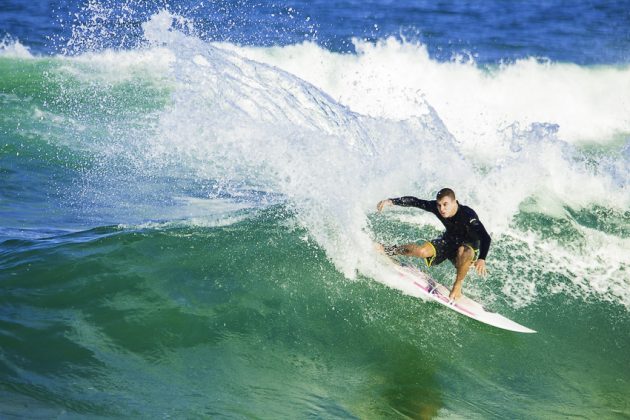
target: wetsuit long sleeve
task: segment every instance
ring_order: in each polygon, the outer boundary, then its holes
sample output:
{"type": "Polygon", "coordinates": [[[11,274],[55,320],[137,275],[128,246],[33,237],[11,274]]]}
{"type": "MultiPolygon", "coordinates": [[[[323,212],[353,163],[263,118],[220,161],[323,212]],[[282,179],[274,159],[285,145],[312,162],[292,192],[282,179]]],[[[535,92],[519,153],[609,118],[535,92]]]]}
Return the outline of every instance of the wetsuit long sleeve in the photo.
{"type": "Polygon", "coordinates": [[[411,196],[403,196],[405,197],[393,198],[390,199],[394,205],[406,207],[416,207],[436,214],[437,208],[437,202],[434,200],[424,200],[411,196]]]}
{"type": "Polygon", "coordinates": [[[475,218],[470,220],[469,235],[480,241],[479,259],[485,260],[489,251],[490,246],[491,242],[491,238],[482,223],[477,219],[475,213],[475,218]]]}

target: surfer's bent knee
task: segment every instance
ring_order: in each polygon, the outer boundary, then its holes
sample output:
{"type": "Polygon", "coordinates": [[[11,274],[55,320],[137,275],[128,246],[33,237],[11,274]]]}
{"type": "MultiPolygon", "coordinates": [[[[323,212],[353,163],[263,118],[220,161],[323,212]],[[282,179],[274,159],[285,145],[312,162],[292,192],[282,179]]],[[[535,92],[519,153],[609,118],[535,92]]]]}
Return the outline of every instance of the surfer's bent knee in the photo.
{"type": "Polygon", "coordinates": [[[436,254],[436,250],[434,246],[431,242],[426,242],[422,244],[424,245],[418,247],[418,249],[417,256],[421,258],[430,258],[435,256],[436,254]]]}
{"type": "Polygon", "coordinates": [[[473,250],[470,246],[462,245],[458,247],[457,255],[457,259],[464,262],[470,261],[472,262],[474,258],[474,252],[473,250]]]}

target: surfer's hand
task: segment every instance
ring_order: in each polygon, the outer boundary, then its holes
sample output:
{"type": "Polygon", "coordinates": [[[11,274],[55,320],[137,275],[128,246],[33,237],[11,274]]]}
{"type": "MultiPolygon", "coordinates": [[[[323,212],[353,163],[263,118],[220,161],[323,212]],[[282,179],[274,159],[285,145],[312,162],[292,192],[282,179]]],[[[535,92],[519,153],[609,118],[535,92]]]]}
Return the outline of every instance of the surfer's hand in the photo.
{"type": "Polygon", "coordinates": [[[377,211],[380,212],[382,211],[384,207],[393,205],[393,204],[392,200],[388,199],[380,201],[377,205],[377,211]]]}
{"type": "Polygon", "coordinates": [[[487,272],[485,264],[485,260],[481,259],[480,259],[476,261],[475,266],[476,269],[478,274],[482,276],[486,276],[487,274],[487,272]]]}

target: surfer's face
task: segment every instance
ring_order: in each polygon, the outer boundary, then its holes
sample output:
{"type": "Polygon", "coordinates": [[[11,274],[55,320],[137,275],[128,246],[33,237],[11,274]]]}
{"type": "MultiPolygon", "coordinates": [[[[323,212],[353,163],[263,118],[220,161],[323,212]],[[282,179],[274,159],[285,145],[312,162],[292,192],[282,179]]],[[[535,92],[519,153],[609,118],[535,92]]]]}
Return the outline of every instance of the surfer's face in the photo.
{"type": "Polygon", "coordinates": [[[448,196],[445,196],[438,200],[437,203],[438,210],[441,216],[445,218],[451,217],[456,213],[457,209],[457,201],[448,196]]]}

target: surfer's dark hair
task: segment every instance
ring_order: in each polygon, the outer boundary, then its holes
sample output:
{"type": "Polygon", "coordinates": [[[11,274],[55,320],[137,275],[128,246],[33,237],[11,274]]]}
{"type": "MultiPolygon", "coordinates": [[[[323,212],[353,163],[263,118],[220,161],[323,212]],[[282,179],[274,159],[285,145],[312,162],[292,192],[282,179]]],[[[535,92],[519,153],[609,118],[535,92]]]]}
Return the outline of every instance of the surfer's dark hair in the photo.
{"type": "Polygon", "coordinates": [[[436,196],[436,200],[438,201],[445,197],[449,197],[453,199],[454,200],[456,199],[455,194],[453,190],[449,188],[443,188],[438,192],[436,196]]]}

